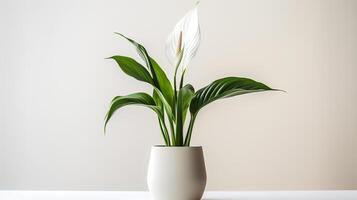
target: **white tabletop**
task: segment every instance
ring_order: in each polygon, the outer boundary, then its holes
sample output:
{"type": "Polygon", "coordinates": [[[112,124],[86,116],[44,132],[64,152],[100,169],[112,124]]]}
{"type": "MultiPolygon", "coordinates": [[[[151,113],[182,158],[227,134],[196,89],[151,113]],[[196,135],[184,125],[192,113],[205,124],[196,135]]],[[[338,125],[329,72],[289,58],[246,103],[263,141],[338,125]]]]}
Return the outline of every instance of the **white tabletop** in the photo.
{"type": "MultiPolygon", "coordinates": [[[[205,192],[203,200],[357,200],[357,190],[343,190],[339,191],[237,191],[231,192],[213,191],[205,192]]],[[[150,195],[148,192],[140,191],[132,191],[128,192],[120,191],[0,191],[0,200],[150,200],[150,195]]]]}

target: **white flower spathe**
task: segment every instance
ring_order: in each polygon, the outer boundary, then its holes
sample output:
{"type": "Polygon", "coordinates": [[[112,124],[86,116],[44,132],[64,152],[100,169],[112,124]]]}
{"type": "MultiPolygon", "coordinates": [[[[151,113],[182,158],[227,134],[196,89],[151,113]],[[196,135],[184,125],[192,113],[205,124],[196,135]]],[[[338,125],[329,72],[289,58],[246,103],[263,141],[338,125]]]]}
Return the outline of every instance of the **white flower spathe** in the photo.
{"type": "Polygon", "coordinates": [[[169,36],[166,43],[166,55],[169,61],[172,66],[176,66],[180,56],[180,52],[183,50],[182,60],[180,65],[185,69],[196,53],[200,43],[200,29],[199,25],[197,9],[197,4],[194,9],[191,10],[178,22],[169,36]]]}

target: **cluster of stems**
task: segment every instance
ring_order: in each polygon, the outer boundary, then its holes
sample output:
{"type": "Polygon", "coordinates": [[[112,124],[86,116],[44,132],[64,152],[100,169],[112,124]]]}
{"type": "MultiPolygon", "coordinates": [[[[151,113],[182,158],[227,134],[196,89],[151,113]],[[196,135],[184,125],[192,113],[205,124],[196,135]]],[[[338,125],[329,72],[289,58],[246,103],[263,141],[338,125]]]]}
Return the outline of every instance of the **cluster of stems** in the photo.
{"type": "Polygon", "coordinates": [[[193,127],[196,116],[191,114],[190,119],[189,125],[184,139],[183,128],[184,130],[184,123],[179,115],[183,115],[186,113],[178,113],[182,111],[178,109],[178,92],[182,89],[183,85],[186,68],[182,68],[181,77],[179,82],[179,86],[177,88],[177,75],[182,59],[184,48],[182,48],[182,32],[180,32],[177,48],[176,52],[177,60],[174,73],[174,78],[173,82],[174,86],[173,107],[173,121],[168,116],[168,122],[170,126],[170,135],[168,132],[165,119],[159,119],[159,123],[162,134],[165,141],[166,146],[189,146],[191,138],[193,127]]]}

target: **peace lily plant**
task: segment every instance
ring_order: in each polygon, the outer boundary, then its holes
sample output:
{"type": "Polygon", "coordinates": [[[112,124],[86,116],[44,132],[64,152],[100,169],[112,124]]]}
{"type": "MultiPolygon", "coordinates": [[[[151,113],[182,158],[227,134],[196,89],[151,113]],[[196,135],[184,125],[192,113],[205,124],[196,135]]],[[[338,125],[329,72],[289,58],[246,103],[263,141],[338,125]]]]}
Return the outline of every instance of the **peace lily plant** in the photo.
{"type": "Polygon", "coordinates": [[[128,105],[139,105],[147,107],[156,113],[164,142],[166,146],[190,146],[191,139],[195,120],[200,110],[208,104],[217,100],[244,94],[258,92],[275,90],[264,84],[248,78],[238,77],[227,77],[216,80],[210,84],[196,91],[191,84],[185,84],[184,77],[190,62],[197,52],[200,42],[200,30],[196,4],[195,8],[190,11],[178,22],[169,36],[166,43],[166,54],[169,62],[174,69],[173,80],[172,84],[166,74],[157,62],[148,53],[144,46],[124,35],[120,33],[116,33],[130,42],[136,49],[139,55],[144,62],[144,66],[132,58],[120,55],[116,55],[111,57],[118,65],[124,73],[140,81],[146,82],[152,86],[153,90],[151,94],[140,92],[135,93],[124,96],[116,96],[111,102],[109,110],[105,116],[104,132],[108,122],[116,111],[121,108],[128,105]],[[185,123],[189,123],[187,129],[185,129],[185,123]]]}

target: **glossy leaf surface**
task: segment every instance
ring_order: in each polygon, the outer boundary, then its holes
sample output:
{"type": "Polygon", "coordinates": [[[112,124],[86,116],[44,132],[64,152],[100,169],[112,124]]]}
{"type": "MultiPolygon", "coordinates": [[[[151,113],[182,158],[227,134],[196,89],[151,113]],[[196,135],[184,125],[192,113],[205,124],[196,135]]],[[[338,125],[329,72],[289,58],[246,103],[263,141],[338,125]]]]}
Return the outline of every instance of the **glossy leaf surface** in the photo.
{"type": "Polygon", "coordinates": [[[207,86],[201,89],[196,92],[194,97],[191,102],[190,108],[190,112],[195,115],[196,115],[198,111],[206,105],[216,100],[244,94],[272,90],[274,90],[264,84],[253,80],[248,78],[236,77],[228,77],[220,79],[213,82],[207,86]]]}
{"type": "Polygon", "coordinates": [[[119,109],[125,106],[132,105],[136,105],[148,107],[158,114],[158,115],[161,119],[163,115],[160,109],[155,103],[154,99],[149,95],[145,93],[134,93],[129,95],[123,96],[118,96],[113,99],[110,105],[109,111],[107,113],[105,118],[104,127],[104,131],[105,131],[107,124],[115,112],[119,109]]]}
{"type": "Polygon", "coordinates": [[[125,73],[130,76],[133,77],[138,80],[146,82],[152,85],[154,84],[153,80],[151,76],[145,67],[144,67],[133,59],[129,57],[122,56],[116,55],[118,56],[114,56],[110,57],[110,58],[115,60],[124,73],[125,73]]]}

